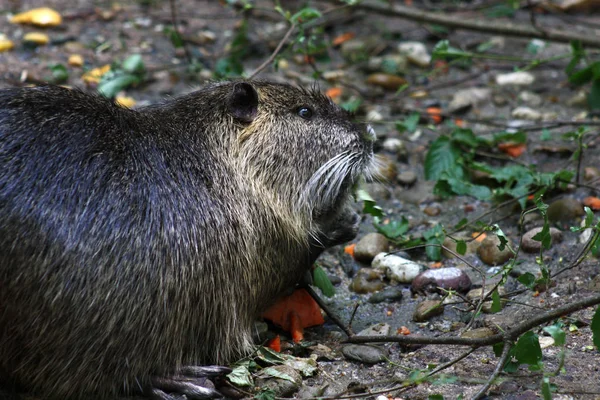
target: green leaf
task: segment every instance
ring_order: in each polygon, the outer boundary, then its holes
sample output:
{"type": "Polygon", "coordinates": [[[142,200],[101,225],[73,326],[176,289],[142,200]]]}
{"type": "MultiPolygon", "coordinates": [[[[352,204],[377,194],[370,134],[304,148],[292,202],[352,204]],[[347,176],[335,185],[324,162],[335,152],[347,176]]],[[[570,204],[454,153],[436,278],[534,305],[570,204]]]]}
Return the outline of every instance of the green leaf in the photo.
{"type": "Polygon", "coordinates": [[[320,289],[324,296],[329,297],[333,297],[335,294],[335,289],[329,278],[326,273],[320,265],[316,265],[316,266],[313,270],[313,285],[320,289]]]}
{"type": "Polygon", "coordinates": [[[479,146],[481,142],[481,140],[477,138],[471,129],[457,128],[451,133],[452,139],[454,142],[462,144],[472,148],[475,148],[479,146]]]}
{"type": "Polygon", "coordinates": [[[543,328],[543,330],[549,334],[554,340],[556,346],[564,346],[564,345],[566,341],[566,334],[562,328],[562,324],[556,324],[554,325],[548,326],[543,328]]]}
{"type": "Polygon", "coordinates": [[[464,218],[460,220],[454,227],[455,230],[459,230],[466,226],[468,223],[468,219],[466,218],[464,218]]]}
{"type": "Polygon", "coordinates": [[[405,131],[412,133],[416,131],[418,124],[420,120],[420,114],[415,112],[411,114],[402,121],[396,121],[396,129],[401,133],[405,131]]]}
{"type": "Polygon", "coordinates": [[[142,74],[145,70],[145,66],[141,54],[134,54],[125,59],[122,64],[122,68],[123,70],[132,74],[142,74]]]}
{"type": "Polygon", "coordinates": [[[570,41],[570,45],[572,53],[572,57],[569,63],[565,69],[566,75],[571,75],[575,68],[581,60],[585,55],[584,49],[582,43],[578,40],[570,41]]]}
{"type": "Polygon", "coordinates": [[[508,142],[519,144],[526,143],[527,139],[526,133],[522,131],[512,132],[508,132],[504,131],[502,132],[498,132],[493,135],[493,139],[495,143],[508,142]]]}
{"type": "Polygon", "coordinates": [[[441,136],[431,144],[425,160],[425,175],[427,180],[439,180],[443,173],[452,170],[460,169],[460,175],[462,175],[462,168],[457,163],[460,156],[460,148],[446,136],[441,136]]]}
{"type": "Polygon", "coordinates": [[[521,275],[517,278],[518,281],[528,288],[531,289],[534,287],[536,279],[534,275],[528,272],[521,275]]]}
{"type": "Polygon", "coordinates": [[[305,23],[311,20],[319,18],[323,15],[317,9],[306,7],[299,11],[290,18],[290,21],[294,23],[305,23]]]}
{"type": "Polygon", "coordinates": [[[550,233],[550,228],[548,223],[544,223],[542,230],[532,237],[533,240],[541,242],[544,249],[548,249],[551,247],[552,239],[550,233]]]}
{"type": "Polygon", "coordinates": [[[363,213],[368,214],[374,217],[378,218],[382,218],[384,215],[382,208],[377,205],[375,201],[366,190],[361,188],[356,190],[354,194],[356,201],[363,201],[363,213]]]}
{"type": "Polygon", "coordinates": [[[597,61],[580,70],[571,74],[569,77],[569,83],[576,85],[581,85],[586,83],[590,81],[599,76],[600,76],[600,72],[596,72],[600,69],[600,61],[597,61]]]}
{"type": "Polygon", "coordinates": [[[362,103],[362,99],[357,97],[353,98],[349,100],[340,104],[340,107],[344,109],[349,112],[353,113],[357,111],[362,103]]]}
{"type": "Polygon", "coordinates": [[[463,240],[458,240],[456,243],[456,252],[461,255],[465,255],[467,250],[467,243],[463,240]]]}
{"type": "Polygon", "coordinates": [[[261,372],[261,374],[281,379],[286,380],[291,382],[295,382],[294,378],[289,375],[278,370],[272,367],[264,368],[261,372]]]}
{"type": "Polygon", "coordinates": [[[175,48],[181,48],[185,45],[184,44],[183,40],[180,34],[171,26],[166,26],[163,31],[163,32],[169,39],[175,48]]]}
{"type": "Polygon", "coordinates": [[[445,237],[445,233],[441,224],[438,224],[427,230],[423,233],[423,237],[425,240],[427,245],[426,250],[427,255],[430,260],[437,261],[441,259],[441,247],[438,245],[441,245],[445,237]]]}
{"type": "Polygon", "coordinates": [[[500,357],[502,354],[504,347],[505,343],[503,342],[498,342],[500,343],[496,343],[492,346],[493,348],[494,353],[496,357],[500,357]]]}
{"type": "Polygon", "coordinates": [[[123,75],[118,75],[106,81],[102,81],[98,87],[98,91],[104,96],[109,98],[113,98],[122,90],[132,85],[136,84],[140,82],[140,78],[134,75],[130,74],[121,74],[123,75]]]}
{"type": "Polygon", "coordinates": [[[373,223],[378,232],[390,239],[395,239],[406,233],[409,229],[409,221],[404,217],[400,220],[393,220],[386,224],[381,224],[378,217],[374,219],[373,223]]]}
{"type": "Polygon", "coordinates": [[[228,380],[236,385],[241,386],[253,386],[254,384],[251,374],[246,366],[236,366],[232,371],[232,372],[227,375],[228,380]]]}
{"type": "Polygon", "coordinates": [[[514,350],[514,355],[518,362],[522,364],[527,364],[531,366],[537,366],[542,359],[542,354],[541,349],[539,343],[539,339],[537,335],[530,331],[522,335],[518,340],[515,346],[514,350]]]}
{"type": "Polygon", "coordinates": [[[590,326],[592,331],[593,337],[593,342],[597,349],[600,350],[600,306],[598,306],[595,312],[590,326]]]}
{"type": "Polygon", "coordinates": [[[543,377],[542,382],[542,387],[541,387],[543,398],[545,400],[552,400],[552,394],[550,382],[549,377],[543,377]]]}
{"type": "Polygon", "coordinates": [[[591,110],[596,110],[600,109],[600,78],[595,78],[592,83],[591,89],[589,94],[588,97],[588,105],[591,110]]]}
{"type": "Polygon", "coordinates": [[[257,400],[276,400],[276,393],[271,389],[262,389],[260,390],[262,391],[253,397],[257,400]]]}
{"type": "Polygon", "coordinates": [[[69,76],[67,68],[64,65],[60,64],[53,64],[49,66],[49,67],[52,73],[52,83],[57,84],[63,83],[67,81],[69,76]]]}
{"type": "Polygon", "coordinates": [[[502,310],[502,303],[501,298],[497,289],[495,290],[494,290],[491,297],[492,297],[492,305],[491,309],[492,313],[496,313],[502,310]]]}
{"type": "Polygon", "coordinates": [[[428,400],[444,400],[444,396],[440,394],[433,394],[428,396],[428,400]]]}

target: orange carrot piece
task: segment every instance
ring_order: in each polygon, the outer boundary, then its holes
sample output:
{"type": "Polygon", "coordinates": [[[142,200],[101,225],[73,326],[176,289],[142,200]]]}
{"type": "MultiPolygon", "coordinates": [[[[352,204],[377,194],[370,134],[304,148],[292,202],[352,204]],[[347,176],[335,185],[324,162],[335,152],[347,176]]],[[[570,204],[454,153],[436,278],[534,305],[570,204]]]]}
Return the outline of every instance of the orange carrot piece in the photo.
{"type": "Polygon", "coordinates": [[[354,252],[356,245],[355,243],[351,244],[350,244],[344,247],[344,251],[345,253],[350,255],[353,259],[354,257],[354,252]]]}
{"type": "Polygon", "coordinates": [[[291,312],[289,316],[290,328],[289,330],[292,336],[293,343],[298,343],[304,339],[303,332],[303,324],[299,315],[295,312],[291,312]]]}
{"type": "Polygon", "coordinates": [[[351,32],[346,32],[334,38],[332,42],[333,46],[338,46],[347,41],[355,37],[355,33],[351,32]]]}
{"type": "Polygon", "coordinates": [[[267,347],[277,352],[281,352],[281,340],[279,335],[276,336],[276,337],[272,339],[268,342],[267,347]]]}
{"type": "Polygon", "coordinates": [[[586,206],[590,207],[592,210],[596,211],[600,210],[600,198],[592,196],[588,196],[583,200],[583,204],[586,206]]]}
{"type": "Polygon", "coordinates": [[[443,119],[441,113],[441,108],[437,107],[428,107],[426,110],[429,117],[433,120],[435,124],[439,124],[441,123],[443,119]]]}
{"type": "Polygon", "coordinates": [[[522,143],[517,144],[513,143],[501,143],[499,144],[498,145],[498,149],[508,155],[514,158],[519,157],[526,149],[526,144],[522,143]]]}
{"type": "Polygon", "coordinates": [[[342,93],[342,89],[338,87],[333,87],[329,89],[328,89],[325,94],[329,97],[333,99],[335,99],[340,97],[342,93]]]}

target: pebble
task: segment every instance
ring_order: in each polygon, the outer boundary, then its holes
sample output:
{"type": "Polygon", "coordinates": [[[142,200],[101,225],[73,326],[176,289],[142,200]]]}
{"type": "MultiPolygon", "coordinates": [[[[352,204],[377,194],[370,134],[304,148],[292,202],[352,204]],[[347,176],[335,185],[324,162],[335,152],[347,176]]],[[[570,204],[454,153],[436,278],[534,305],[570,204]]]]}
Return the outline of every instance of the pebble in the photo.
{"type": "Polygon", "coordinates": [[[390,280],[402,283],[410,283],[415,279],[423,269],[421,265],[415,262],[390,253],[383,252],[376,255],[372,262],[373,268],[383,271],[390,280]]]}
{"type": "Polygon", "coordinates": [[[555,342],[553,338],[549,336],[543,336],[538,338],[541,349],[544,349],[552,346],[555,342]]]}
{"type": "Polygon", "coordinates": [[[470,88],[457,91],[454,95],[451,101],[448,106],[448,112],[456,112],[465,111],[469,108],[485,102],[489,100],[491,95],[491,89],[487,88],[470,88]]]}
{"type": "Polygon", "coordinates": [[[403,296],[402,292],[402,288],[397,286],[392,286],[384,289],[378,292],[373,294],[368,300],[369,303],[375,304],[385,302],[387,303],[400,302],[403,296]]]}
{"type": "Polygon", "coordinates": [[[354,257],[357,261],[370,264],[377,254],[389,251],[389,241],[385,236],[379,233],[369,233],[362,238],[356,245],[354,251],[354,257]]]}
{"type": "Polygon", "coordinates": [[[515,108],[511,113],[511,117],[524,120],[534,121],[538,121],[543,118],[543,114],[540,112],[529,107],[522,106],[515,108]]]}
{"type": "Polygon", "coordinates": [[[471,281],[467,274],[459,268],[451,267],[447,268],[430,269],[418,275],[412,282],[411,291],[414,293],[438,292],[442,289],[453,289],[461,292],[465,292],[469,290],[471,286],[471,281]]]}
{"type": "Polygon", "coordinates": [[[275,365],[267,368],[277,371],[276,373],[288,375],[293,380],[279,378],[267,375],[263,373],[262,377],[258,378],[256,381],[256,385],[262,389],[272,389],[275,397],[285,397],[289,396],[298,390],[302,382],[302,377],[299,371],[287,365],[275,365]]]}
{"type": "Polygon", "coordinates": [[[423,209],[424,214],[425,214],[428,216],[436,216],[440,214],[441,212],[441,208],[437,206],[428,206],[423,209]]]}
{"type": "MultiPolygon", "coordinates": [[[[534,253],[539,252],[542,247],[542,242],[533,239],[533,237],[543,230],[543,227],[538,227],[530,230],[523,235],[521,247],[525,252],[534,253]]],[[[552,239],[552,243],[560,243],[563,239],[563,235],[561,231],[553,227],[550,227],[550,234],[552,239]]]]}
{"type": "Polygon", "coordinates": [[[587,91],[582,89],[582,90],[577,91],[577,93],[567,100],[566,104],[569,106],[574,107],[587,107],[588,103],[588,100],[587,91]]]}
{"type": "Polygon", "coordinates": [[[571,197],[564,197],[555,201],[550,204],[547,210],[547,215],[551,223],[552,222],[568,222],[573,220],[576,218],[585,215],[582,204],[577,200],[571,197]]]}
{"type": "Polygon", "coordinates": [[[403,42],[398,45],[398,49],[401,54],[405,54],[410,62],[420,67],[424,68],[429,66],[431,62],[431,56],[428,52],[426,46],[420,42],[403,42]]]}
{"type": "Polygon", "coordinates": [[[518,277],[526,273],[530,273],[535,277],[541,276],[541,269],[539,265],[535,262],[527,261],[525,260],[524,262],[515,264],[509,274],[514,277],[518,277]]]}
{"type": "Polygon", "coordinates": [[[463,338],[473,338],[471,339],[486,338],[492,336],[495,334],[493,330],[489,328],[485,327],[481,327],[483,328],[479,328],[473,329],[465,332],[460,336],[463,338]]]}
{"type": "Polygon", "coordinates": [[[382,72],[397,75],[406,73],[408,68],[408,60],[406,55],[400,54],[391,55],[382,57],[371,57],[367,64],[367,69],[372,72],[382,72]]]}
{"type": "Polygon", "coordinates": [[[375,109],[372,109],[368,111],[366,116],[366,120],[370,122],[375,122],[382,121],[383,119],[383,115],[379,111],[375,109]]]}
{"type": "Polygon", "coordinates": [[[535,93],[528,91],[524,91],[520,93],[519,92],[518,98],[520,101],[530,106],[535,107],[539,107],[543,102],[543,101],[542,97],[535,93]]]}
{"type": "Polygon", "coordinates": [[[358,333],[357,332],[357,336],[385,336],[390,335],[391,330],[391,326],[389,324],[383,323],[379,323],[366,328],[358,333]]]}
{"type": "Polygon", "coordinates": [[[419,303],[416,308],[413,314],[413,320],[416,322],[423,322],[435,316],[442,314],[444,310],[444,306],[442,305],[440,301],[434,300],[426,300],[419,303]]]}
{"type": "Polygon", "coordinates": [[[500,239],[495,235],[490,234],[482,241],[477,251],[479,258],[485,263],[489,265],[500,265],[505,263],[513,257],[513,254],[508,247],[508,243],[501,251],[498,246],[501,244],[500,239]]]}
{"type": "Polygon", "coordinates": [[[384,88],[384,89],[394,91],[399,89],[399,88],[407,83],[406,79],[396,75],[381,73],[375,73],[368,76],[366,81],[370,84],[384,88]]]}
{"type": "Polygon", "coordinates": [[[513,85],[516,86],[524,86],[531,85],[535,81],[535,77],[531,73],[523,71],[514,72],[505,74],[500,74],[496,76],[496,83],[501,86],[513,85]]]}
{"type": "Polygon", "coordinates": [[[410,170],[409,170],[399,173],[396,177],[396,179],[399,184],[406,186],[412,186],[417,180],[417,175],[414,171],[410,170]]]}
{"type": "Polygon", "coordinates": [[[399,153],[403,151],[405,151],[406,148],[404,143],[401,139],[397,138],[386,138],[383,142],[382,147],[387,151],[394,153],[399,153]]]}
{"type": "Polygon", "coordinates": [[[388,358],[388,352],[383,348],[377,346],[371,345],[366,345],[350,344],[342,347],[342,353],[347,359],[357,361],[368,364],[375,364],[386,361],[388,358]]]}
{"type": "Polygon", "coordinates": [[[591,181],[600,178],[600,169],[596,167],[592,166],[589,166],[584,168],[584,174],[583,172],[584,181],[591,181]]]}
{"type": "Polygon", "coordinates": [[[355,293],[362,294],[376,292],[383,289],[386,285],[383,279],[383,271],[376,270],[369,268],[361,268],[357,273],[350,284],[349,289],[355,293]]]}

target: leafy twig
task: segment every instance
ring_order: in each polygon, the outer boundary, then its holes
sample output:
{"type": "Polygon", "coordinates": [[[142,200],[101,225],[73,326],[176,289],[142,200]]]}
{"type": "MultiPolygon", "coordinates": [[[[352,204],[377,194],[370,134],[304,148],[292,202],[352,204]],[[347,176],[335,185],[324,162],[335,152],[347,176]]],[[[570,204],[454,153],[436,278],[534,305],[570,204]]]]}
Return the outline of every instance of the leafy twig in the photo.
{"type": "Polygon", "coordinates": [[[269,58],[262,63],[249,77],[250,80],[255,77],[275,59],[275,58],[289,38],[295,29],[297,25],[293,22],[290,27],[273,52],[269,57],[269,58]]]}

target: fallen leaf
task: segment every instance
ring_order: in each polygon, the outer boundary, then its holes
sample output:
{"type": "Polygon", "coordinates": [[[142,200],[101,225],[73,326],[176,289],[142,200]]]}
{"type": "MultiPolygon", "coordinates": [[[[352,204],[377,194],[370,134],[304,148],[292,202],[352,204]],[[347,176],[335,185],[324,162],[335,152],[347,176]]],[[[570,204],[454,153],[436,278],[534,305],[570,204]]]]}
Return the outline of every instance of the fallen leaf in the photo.
{"type": "Polygon", "coordinates": [[[430,265],[430,268],[441,268],[443,266],[442,262],[435,262],[430,265]]]}
{"type": "Polygon", "coordinates": [[[109,71],[110,71],[110,65],[104,65],[104,66],[96,68],[93,69],[87,72],[82,76],[82,80],[87,83],[93,83],[98,84],[100,81],[101,77],[109,71]]]}
{"type": "Polygon", "coordinates": [[[338,98],[340,97],[342,93],[342,89],[338,87],[332,87],[326,91],[326,95],[331,98],[334,99],[338,98]]]}
{"type": "Polygon", "coordinates": [[[434,122],[436,124],[440,124],[443,120],[443,118],[441,114],[441,108],[437,107],[429,107],[425,110],[429,116],[434,122]]]}
{"type": "Polygon", "coordinates": [[[397,331],[397,334],[404,335],[409,335],[411,333],[409,329],[405,326],[401,326],[397,331]]]}
{"type": "Polygon", "coordinates": [[[338,46],[347,41],[354,38],[355,37],[355,33],[351,32],[346,32],[334,38],[332,42],[333,46],[338,46]]]}
{"type": "Polygon", "coordinates": [[[354,257],[354,252],[356,245],[355,243],[351,244],[350,244],[344,247],[344,251],[345,253],[350,255],[353,259],[354,257]]]}
{"type": "Polygon", "coordinates": [[[368,76],[366,80],[368,84],[379,86],[385,89],[392,90],[398,90],[399,88],[407,83],[406,79],[395,75],[382,73],[375,73],[368,76]]]}
{"type": "Polygon", "coordinates": [[[477,242],[483,242],[487,236],[487,234],[486,233],[474,232],[472,234],[472,238],[477,242]]]}
{"type": "Polygon", "coordinates": [[[43,8],[38,8],[14,15],[10,20],[11,23],[20,24],[29,24],[42,27],[48,27],[57,26],[62,23],[62,18],[60,14],[56,11],[50,8],[46,7],[41,7],[43,8]]]}
{"type": "Polygon", "coordinates": [[[124,108],[129,108],[133,107],[136,103],[136,102],[132,97],[124,96],[118,96],[115,98],[115,102],[121,106],[126,107],[124,108]]]}
{"type": "Polygon", "coordinates": [[[84,64],[84,60],[82,56],[78,54],[74,54],[70,56],[69,55],[68,64],[75,67],[80,67],[84,64]]]}
{"type": "Polygon", "coordinates": [[[600,198],[592,196],[591,196],[584,198],[583,203],[584,205],[589,207],[593,210],[596,211],[600,210],[600,198]]]}
{"type": "Polygon", "coordinates": [[[519,157],[526,149],[526,144],[522,143],[512,143],[508,142],[510,143],[502,143],[498,144],[498,149],[508,155],[514,158],[519,157]]]}

